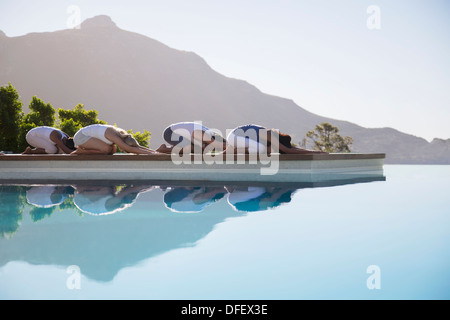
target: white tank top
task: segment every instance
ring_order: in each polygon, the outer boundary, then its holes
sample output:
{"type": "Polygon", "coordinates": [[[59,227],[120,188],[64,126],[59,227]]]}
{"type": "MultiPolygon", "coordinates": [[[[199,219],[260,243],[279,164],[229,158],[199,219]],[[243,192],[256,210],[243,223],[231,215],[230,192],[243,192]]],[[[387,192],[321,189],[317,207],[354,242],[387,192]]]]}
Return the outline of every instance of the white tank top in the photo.
{"type": "Polygon", "coordinates": [[[193,131],[198,130],[200,130],[205,132],[209,132],[210,130],[204,126],[198,123],[190,122],[179,122],[181,123],[176,123],[171,125],[170,127],[172,131],[178,130],[182,129],[188,131],[192,136],[193,131]]]}
{"type": "Polygon", "coordinates": [[[81,133],[87,136],[94,138],[96,138],[110,145],[114,144],[113,143],[105,137],[105,133],[108,128],[113,126],[109,125],[97,124],[93,124],[95,125],[90,125],[81,129],[80,130],[81,133]]]}
{"type": "Polygon", "coordinates": [[[58,129],[52,127],[44,126],[40,126],[42,127],[37,127],[30,130],[28,134],[33,135],[31,136],[39,137],[45,139],[50,139],[50,135],[53,131],[57,131],[61,133],[62,137],[68,137],[65,133],[58,129]]]}
{"type": "Polygon", "coordinates": [[[179,122],[181,123],[176,123],[171,125],[170,127],[173,132],[178,134],[186,138],[191,139],[192,133],[197,130],[199,131],[203,131],[213,136],[214,132],[208,128],[198,123],[192,122],[179,122]]]}

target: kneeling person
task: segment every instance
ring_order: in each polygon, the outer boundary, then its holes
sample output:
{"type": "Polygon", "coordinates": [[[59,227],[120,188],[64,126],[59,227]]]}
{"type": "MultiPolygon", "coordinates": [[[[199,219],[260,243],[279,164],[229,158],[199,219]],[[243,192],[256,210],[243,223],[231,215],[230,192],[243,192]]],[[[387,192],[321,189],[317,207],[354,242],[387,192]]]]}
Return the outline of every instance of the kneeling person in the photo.
{"type": "Polygon", "coordinates": [[[124,152],[139,154],[152,154],[156,153],[155,151],[139,145],[137,141],[132,136],[124,130],[113,126],[100,124],[94,124],[80,129],[74,136],[74,142],[77,149],[71,154],[114,154],[117,150],[117,146],[124,152]]]}
{"type": "Polygon", "coordinates": [[[42,126],[31,129],[26,136],[26,140],[29,145],[34,148],[28,147],[26,149],[22,154],[51,154],[64,153],[69,154],[75,150],[73,139],[68,136],[69,135],[60,130],[52,127],[42,126]]]}
{"type": "Polygon", "coordinates": [[[179,152],[182,153],[184,149],[189,150],[194,154],[197,150],[202,152],[209,146],[216,150],[223,151],[227,146],[225,139],[221,135],[197,122],[180,122],[172,124],[165,129],[162,136],[167,144],[162,144],[157,150],[158,152],[165,153],[171,153],[175,147],[183,149],[179,152]]]}

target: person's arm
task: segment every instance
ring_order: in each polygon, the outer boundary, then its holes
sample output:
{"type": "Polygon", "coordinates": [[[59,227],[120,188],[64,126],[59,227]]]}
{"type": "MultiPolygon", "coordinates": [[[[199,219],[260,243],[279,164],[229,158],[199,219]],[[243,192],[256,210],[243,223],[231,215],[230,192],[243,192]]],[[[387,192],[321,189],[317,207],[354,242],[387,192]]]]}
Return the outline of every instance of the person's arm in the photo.
{"type": "Polygon", "coordinates": [[[60,132],[55,130],[50,135],[50,140],[55,143],[57,147],[63,151],[64,153],[69,154],[73,152],[74,151],[70,149],[63,143],[62,138],[63,138],[61,133],[60,132]]]}
{"type": "Polygon", "coordinates": [[[67,147],[63,142],[64,141],[59,140],[55,143],[58,148],[62,150],[65,154],[69,154],[73,152],[73,150],[67,147]]]}
{"type": "Polygon", "coordinates": [[[114,143],[123,151],[130,153],[141,154],[155,154],[156,152],[152,150],[141,146],[137,147],[134,147],[130,146],[123,141],[120,137],[116,137],[111,141],[114,143]]]}
{"type": "Polygon", "coordinates": [[[138,148],[146,152],[151,152],[151,154],[159,154],[162,153],[155,150],[142,146],[139,146],[138,148]]]}
{"type": "Polygon", "coordinates": [[[134,147],[125,143],[122,137],[112,128],[108,128],[105,132],[105,138],[109,140],[123,151],[128,153],[145,154],[153,154],[156,152],[152,150],[141,146],[138,146],[134,147]]]}

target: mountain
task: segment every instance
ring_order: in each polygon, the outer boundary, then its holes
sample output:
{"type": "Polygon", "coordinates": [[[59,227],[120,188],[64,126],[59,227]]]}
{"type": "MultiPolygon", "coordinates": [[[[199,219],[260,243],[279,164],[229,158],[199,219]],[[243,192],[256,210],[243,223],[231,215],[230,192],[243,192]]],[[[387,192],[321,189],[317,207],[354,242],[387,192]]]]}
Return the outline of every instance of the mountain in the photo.
{"type": "Polygon", "coordinates": [[[434,141],[430,143],[424,139],[403,133],[390,128],[367,129],[349,122],[319,116],[300,107],[291,100],[274,96],[264,93],[245,81],[229,78],[216,72],[198,54],[174,49],[148,37],[120,29],[108,16],[98,16],[84,21],[78,29],[74,29],[43,33],[32,33],[17,37],[8,37],[0,31],[0,86],[11,82],[21,95],[22,100],[26,106],[34,94],[57,108],[71,108],[82,102],[87,110],[93,108],[99,111],[99,118],[123,128],[138,131],[146,129],[152,132],[151,147],[156,148],[162,141],[161,134],[164,128],[173,122],[201,120],[205,125],[225,132],[239,125],[253,123],[279,129],[294,136],[294,142],[300,141],[308,130],[312,130],[317,123],[329,122],[339,127],[342,135],[348,135],[354,138],[353,150],[357,152],[387,152],[387,163],[450,163],[449,141],[434,141]]]}

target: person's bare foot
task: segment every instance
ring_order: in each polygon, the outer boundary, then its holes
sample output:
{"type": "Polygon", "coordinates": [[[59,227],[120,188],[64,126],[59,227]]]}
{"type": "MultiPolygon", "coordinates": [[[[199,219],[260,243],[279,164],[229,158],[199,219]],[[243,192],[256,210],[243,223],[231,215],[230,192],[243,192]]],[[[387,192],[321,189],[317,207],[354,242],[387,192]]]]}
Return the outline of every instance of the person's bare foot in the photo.
{"type": "Polygon", "coordinates": [[[166,144],[162,144],[159,148],[155,150],[156,152],[163,153],[171,153],[172,148],[167,147],[167,145],[166,144]]]}
{"type": "Polygon", "coordinates": [[[68,155],[73,156],[80,154],[81,153],[79,148],[78,148],[72,152],[68,155]]]}
{"type": "Polygon", "coordinates": [[[23,154],[32,154],[32,150],[29,146],[25,149],[25,151],[21,153],[23,154]]]}
{"type": "Polygon", "coordinates": [[[163,145],[159,145],[161,146],[154,151],[160,152],[167,147],[166,146],[165,144],[161,144],[163,145]]]}

